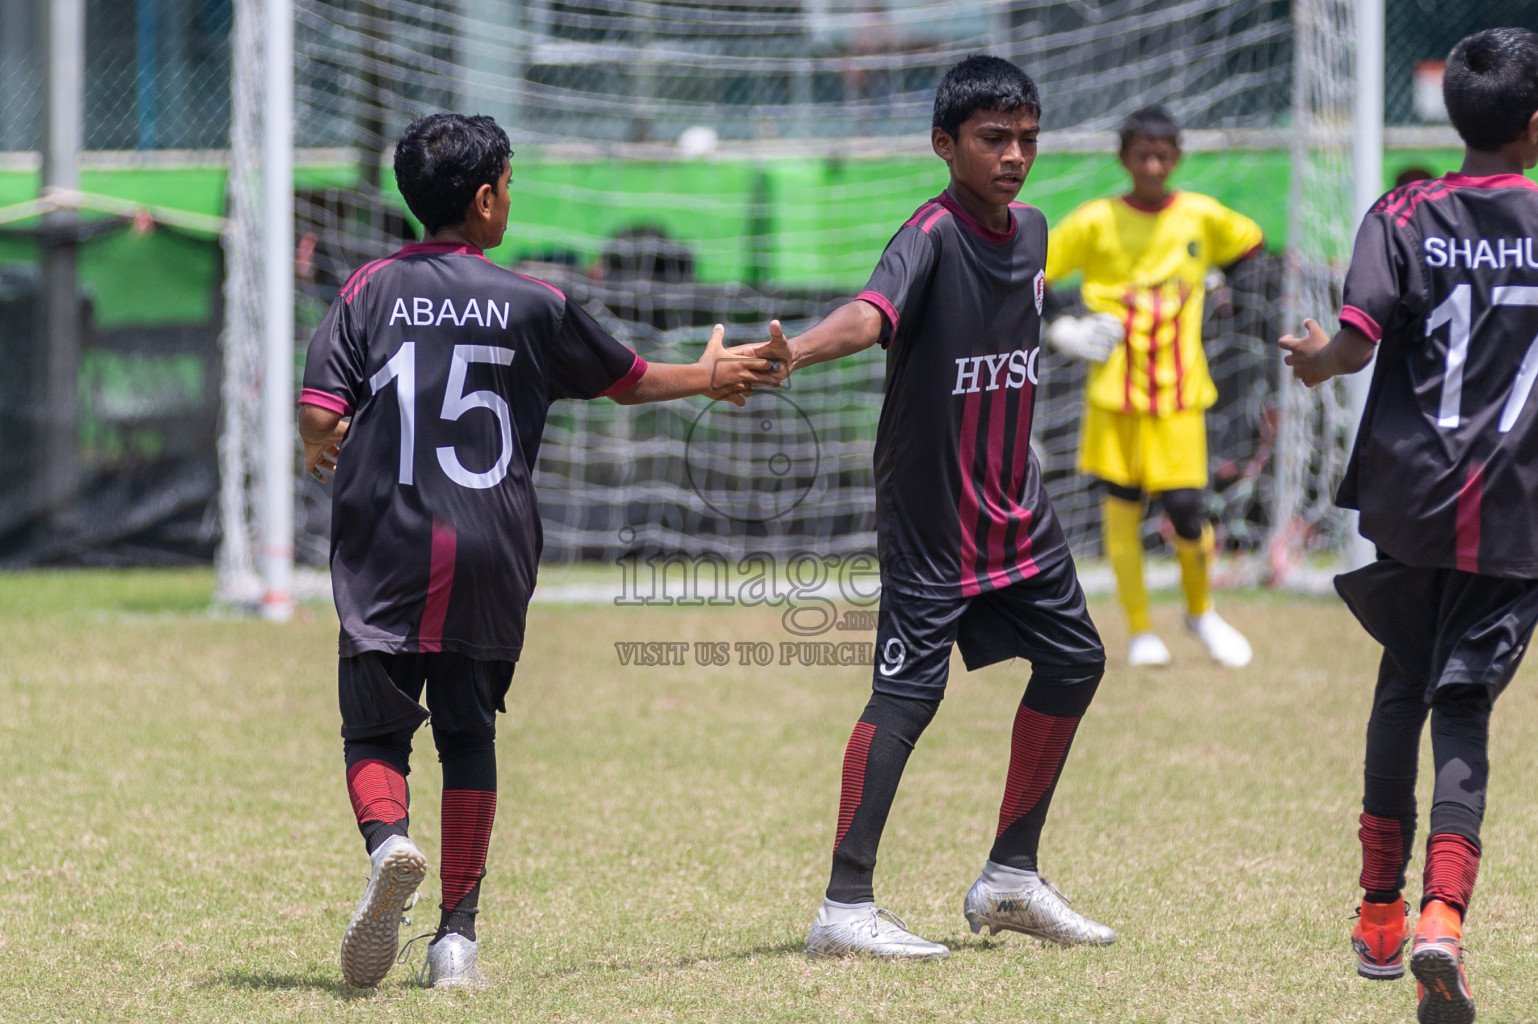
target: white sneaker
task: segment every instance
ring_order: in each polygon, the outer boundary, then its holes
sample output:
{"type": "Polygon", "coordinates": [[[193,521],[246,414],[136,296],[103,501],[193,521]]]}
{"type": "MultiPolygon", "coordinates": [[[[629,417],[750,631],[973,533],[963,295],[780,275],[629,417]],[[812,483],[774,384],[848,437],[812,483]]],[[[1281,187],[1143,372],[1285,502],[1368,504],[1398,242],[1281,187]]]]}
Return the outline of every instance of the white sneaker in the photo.
{"type": "Polygon", "coordinates": [[[1171,663],[1171,656],[1167,647],[1156,633],[1149,631],[1136,634],[1132,637],[1129,645],[1128,662],[1130,666],[1163,666],[1171,663]]]}
{"type": "Polygon", "coordinates": [[[1198,616],[1185,616],[1186,627],[1203,643],[1214,660],[1227,667],[1237,668],[1247,666],[1252,659],[1252,649],[1246,638],[1211,609],[1198,616]]]}
{"type": "Polygon", "coordinates": [[[813,957],[846,957],[860,955],[896,959],[935,960],[948,958],[950,950],[946,946],[925,940],[908,931],[903,921],[890,911],[877,908],[874,903],[844,904],[825,899],[808,935],[807,954],[813,957]]]}
{"type": "Polygon", "coordinates": [[[451,932],[429,945],[420,980],[429,988],[455,988],[478,989],[483,988],[489,983],[477,968],[478,950],[478,941],[469,939],[461,934],[451,932]]]}
{"type": "Polygon", "coordinates": [[[1060,892],[1036,872],[1010,868],[989,861],[964,899],[964,914],[974,935],[987,926],[991,935],[1003,930],[1014,931],[1062,946],[1087,944],[1108,945],[1115,941],[1115,931],[1074,912],[1060,892]]]}
{"type": "Polygon", "coordinates": [[[427,868],[425,857],[408,837],[391,835],[371,854],[371,873],[362,898],[344,933],[341,946],[341,963],[344,979],[348,985],[364,988],[374,987],[386,976],[396,957],[403,912],[425,876],[427,868]]]}

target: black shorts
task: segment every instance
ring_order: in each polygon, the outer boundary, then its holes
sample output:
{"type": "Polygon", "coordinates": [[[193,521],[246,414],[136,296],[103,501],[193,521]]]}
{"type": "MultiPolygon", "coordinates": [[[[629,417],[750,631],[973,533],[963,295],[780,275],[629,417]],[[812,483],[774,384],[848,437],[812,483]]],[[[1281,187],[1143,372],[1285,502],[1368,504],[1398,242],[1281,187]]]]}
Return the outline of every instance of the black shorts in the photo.
{"type": "Polygon", "coordinates": [[[951,647],[958,644],[968,671],[1017,657],[1030,660],[1035,673],[1065,677],[1096,675],[1104,669],[1105,651],[1089,614],[1072,558],[1067,558],[1024,581],[970,598],[942,599],[912,596],[884,587],[881,598],[872,688],[879,693],[928,700],[941,700],[947,685],[951,647]]]}
{"type": "Polygon", "coordinates": [[[1538,619],[1538,580],[1502,578],[1447,569],[1409,566],[1381,554],[1376,562],[1335,579],[1336,589],[1367,632],[1382,645],[1407,679],[1424,681],[1426,701],[1430,702],[1437,688],[1445,685],[1484,685],[1492,689],[1492,699],[1507,685],[1520,664],[1538,619]]]}
{"type": "Polygon", "coordinates": [[[478,660],[452,653],[366,653],[339,659],[339,698],[343,739],[358,740],[415,730],[431,715],[438,730],[455,733],[495,733],[495,713],[505,710],[504,700],[513,676],[515,662],[478,660]],[[419,704],[425,687],[427,710],[419,704]]]}

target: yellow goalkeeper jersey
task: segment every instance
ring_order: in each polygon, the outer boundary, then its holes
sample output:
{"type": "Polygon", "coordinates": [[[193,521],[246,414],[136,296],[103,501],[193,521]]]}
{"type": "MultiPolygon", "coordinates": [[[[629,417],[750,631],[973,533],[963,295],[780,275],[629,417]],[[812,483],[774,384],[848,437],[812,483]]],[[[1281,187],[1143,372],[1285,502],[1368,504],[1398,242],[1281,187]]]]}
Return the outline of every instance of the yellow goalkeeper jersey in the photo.
{"type": "Polygon", "coordinates": [[[1146,208],[1127,197],[1097,199],[1081,206],[1050,231],[1045,273],[1049,281],[1059,281],[1080,269],[1083,273],[1082,297],[1091,312],[1113,314],[1122,321],[1127,336],[1104,363],[1091,366],[1087,394],[1088,403],[1101,408],[1159,416],[1211,407],[1217,397],[1201,341],[1205,278],[1210,268],[1228,266],[1257,249],[1264,239],[1258,224],[1205,195],[1176,191],[1157,209],[1146,208]]]}

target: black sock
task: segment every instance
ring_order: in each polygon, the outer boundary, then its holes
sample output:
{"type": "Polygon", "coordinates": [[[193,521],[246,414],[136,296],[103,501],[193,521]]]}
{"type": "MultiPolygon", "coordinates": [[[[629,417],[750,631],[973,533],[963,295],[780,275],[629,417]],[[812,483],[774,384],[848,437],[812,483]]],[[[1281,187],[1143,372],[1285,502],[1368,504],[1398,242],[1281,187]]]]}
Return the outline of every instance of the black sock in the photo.
{"type": "Polygon", "coordinates": [[[457,933],[472,941],[476,941],[475,919],[478,912],[478,901],[480,886],[479,882],[463,897],[452,911],[444,908],[440,905],[440,924],[432,942],[436,942],[449,933],[457,933]]]}
{"type": "Polygon", "coordinates": [[[873,902],[873,876],[881,835],[909,754],[938,709],[940,701],[925,701],[874,693],[852,732],[845,754],[838,827],[833,854],[831,878],[826,893],[828,899],[843,903],[873,902]]]}

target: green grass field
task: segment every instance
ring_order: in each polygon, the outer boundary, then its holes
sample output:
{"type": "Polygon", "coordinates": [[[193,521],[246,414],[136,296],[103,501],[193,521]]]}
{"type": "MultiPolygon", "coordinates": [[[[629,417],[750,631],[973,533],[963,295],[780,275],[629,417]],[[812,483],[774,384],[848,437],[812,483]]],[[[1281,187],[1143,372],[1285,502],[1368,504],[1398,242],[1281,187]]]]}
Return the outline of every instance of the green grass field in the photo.
{"type": "MultiPolygon", "coordinates": [[[[620,667],[616,640],[787,640],[774,612],[537,605],[500,734],[501,802],[481,906],[482,965],[495,984],[480,994],[417,989],[413,962],[370,993],[343,987],[335,950],[367,870],[344,790],[334,686],[335,618],[318,607],[287,627],[208,614],[208,573],[79,573],[0,575],[0,1021],[746,1021],[1382,1022],[1414,1020],[1414,984],[1359,981],[1347,943],[1359,859],[1355,835],[1362,734],[1377,652],[1338,603],[1268,594],[1226,595],[1224,612],[1256,642],[1256,666],[1238,673],[1210,668],[1178,627],[1175,604],[1154,609],[1178,660],[1173,670],[1132,671],[1117,662],[1125,631],[1109,603],[1094,604],[1114,661],[1077,741],[1043,838],[1043,872],[1121,938],[1109,949],[1056,950],[1016,936],[985,941],[969,934],[959,908],[992,839],[1023,665],[955,673],[945,706],[913,756],[884,841],[876,892],[919,933],[953,946],[947,963],[809,962],[800,951],[826,875],[844,740],[869,691],[866,668],[620,667]]],[[[1497,707],[1485,865],[1467,932],[1468,962],[1482,1022],[1538,1021],[1538,689],[1529,666],[1497,707]]],[[[437,767],[426,730],[419,734],[412,831],[432,861],[437,854],[437,767]]],[[[430,876],[414,932],[436,924],[437,875],[430,876]]]]}

